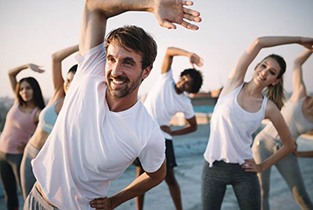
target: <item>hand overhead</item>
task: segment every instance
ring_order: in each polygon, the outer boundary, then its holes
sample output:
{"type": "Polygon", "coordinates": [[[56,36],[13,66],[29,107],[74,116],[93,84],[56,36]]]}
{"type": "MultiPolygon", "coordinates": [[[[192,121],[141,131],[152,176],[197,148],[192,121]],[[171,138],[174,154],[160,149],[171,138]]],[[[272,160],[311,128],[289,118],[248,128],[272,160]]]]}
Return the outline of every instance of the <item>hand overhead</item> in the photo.
{"type": "Polygon", "coordinates": [[[35,64],[30,63],[28,66],[30,69],[34,71],[34,72],[43,73],[45,70],[41,68],[42,67],[35,64]]]}
{"type": "Polygon", "coordinates": [[[302,37],[300,44],[304,46],[306,48],[310,50],[313,50],[313,38],[302,37]]]}
{"type": "Polygon", "coordinates": [[[196,66],[201,67],[203,66],[203,59],[199,56],[197,54],[193,53],[190,57],[190,62],[193,68],[195,68],[194,65],[198,65],[196,66]]]}
{"type": "Polygon", "coordinates": [[[155,4],[153,12],[158,20],[160,26],[170,29],[176,29],[176,25],[174,24],[178,24],[188,29],[193,30],[198,30],[199,27],[196,25],[186,21],[190,21],[198,23],[202,20],[198,11],[186,8],[185,6],[193,6],[193,1],[169,0],[166,1],[158,0],[155,4]]]}

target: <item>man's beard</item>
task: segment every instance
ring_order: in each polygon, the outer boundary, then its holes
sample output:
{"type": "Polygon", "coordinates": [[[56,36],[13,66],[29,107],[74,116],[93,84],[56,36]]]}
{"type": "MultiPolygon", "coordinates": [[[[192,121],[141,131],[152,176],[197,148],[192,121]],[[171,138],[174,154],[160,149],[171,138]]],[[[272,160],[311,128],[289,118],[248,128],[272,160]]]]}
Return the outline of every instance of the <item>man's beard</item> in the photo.
{"type": "Polygon", "coordinates": [[[112,89],[111,87],[112,82],[113,84],[113,80],[114,79],[109,79],[112,77],[109,77],[106,82],[108,91],[113,97],[118,98],[122,98],[132,93],[136,88],[140,86],[142,80],[141,77],[141,73],[136,80],[134,82],[130,83],[130,81],[127,77],[123,76],[119,76],[115,78],[113,78],[124,82],[122,88],[116,89],[112,89]]]}

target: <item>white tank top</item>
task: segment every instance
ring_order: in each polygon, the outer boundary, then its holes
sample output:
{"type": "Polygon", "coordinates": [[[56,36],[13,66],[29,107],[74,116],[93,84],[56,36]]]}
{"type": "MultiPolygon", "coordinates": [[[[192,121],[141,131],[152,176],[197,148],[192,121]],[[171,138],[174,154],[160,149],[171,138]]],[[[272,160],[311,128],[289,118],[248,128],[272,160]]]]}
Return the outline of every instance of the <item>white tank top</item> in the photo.
{"type": "Polygon", "coordinates": [[[205,160],[212,166],[214,161],[218,160],[222,160],[228,163],[234,163],[243,164],[246,159],[251,159],[252,157],[251,145],[253,140],[252,135],[259,127],[264,118],[267,101],[267,97],[264,96],[260,110],[256,112],[252,113],[245,110],[238,104],[237,97],[243,86],[242,84],[227,95],[219,98],[213,112],[210,125],[210,135],[208,144],[204,156],[205,160]]]}
{"type": "MultiPolygon", "coordinates": [[[[302,109],[303,104],[305,99],[305,97],[296,102],[293,102],[289,100],[287,101],[281,111],[282,114],[291,133],[292,137],[296,140],[300,135],[305,133],[313,129],[313,123],[307,120],[304,115],[302,109]]],[[[272,123],[270,123],[266,125],[266,127],[261,131],[264,133],[270,136],[275,139],[280,139],[278,133],[272,123]]]]}

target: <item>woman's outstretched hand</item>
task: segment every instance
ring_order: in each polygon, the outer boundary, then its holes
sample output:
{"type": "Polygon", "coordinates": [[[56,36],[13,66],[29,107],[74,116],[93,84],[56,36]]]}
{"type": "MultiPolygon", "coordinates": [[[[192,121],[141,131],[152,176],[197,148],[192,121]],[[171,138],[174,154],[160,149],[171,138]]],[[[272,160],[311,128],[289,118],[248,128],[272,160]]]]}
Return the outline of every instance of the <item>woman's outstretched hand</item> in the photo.
{"type": "Polygon", "coordinates": [[[27,65],[29,66],[28,67],[35,72],[42,73],[46,70],[42,69],[42,67],[32,63],[31,63],[27,65]]]}

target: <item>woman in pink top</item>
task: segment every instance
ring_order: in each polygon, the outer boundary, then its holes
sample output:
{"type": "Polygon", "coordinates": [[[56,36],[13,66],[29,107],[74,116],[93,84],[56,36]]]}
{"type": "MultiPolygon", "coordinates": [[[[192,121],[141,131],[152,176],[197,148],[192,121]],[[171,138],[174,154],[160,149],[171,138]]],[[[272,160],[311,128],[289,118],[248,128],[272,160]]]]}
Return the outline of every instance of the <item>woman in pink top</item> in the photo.
{"type": "Polygon", "coordinates": [[[16,96],[14,103],[8,112],[3,131],[0,137],[0,167],[1,177],[4,187],[6,201],[8,210],[18,209],[19,206],[17,193],[17,184],[20,184],[20,164],[22,159],[24,148],[28,140],[35,130],[38,122],[38,117],[40,112],[45,106],[44,101],[40,87],[37,81],[32,77],[26,77],[17,82],[16,77],[22,70],[29,68],[35,72],[42,73],[43,71],[40,67],[34,64],[26,64],[21,66],[14,68],[9,71],[9,76],[12,88],[16,96]]]}

